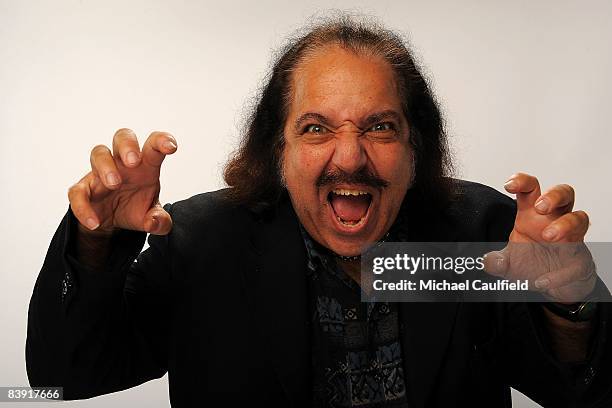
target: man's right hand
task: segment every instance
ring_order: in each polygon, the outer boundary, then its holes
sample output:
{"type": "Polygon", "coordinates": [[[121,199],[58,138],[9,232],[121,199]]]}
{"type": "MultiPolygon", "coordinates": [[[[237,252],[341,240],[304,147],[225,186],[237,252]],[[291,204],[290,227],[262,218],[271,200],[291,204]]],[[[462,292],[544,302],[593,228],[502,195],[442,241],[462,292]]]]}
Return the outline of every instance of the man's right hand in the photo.
{"type": "Polygon", "coordinates": [[[98,145],[92,149],[90,159],[92,170],[68,190],[68,195],[72,211],[80,224],[79,230],[83,233],[90,231],[106,235],[117,229],[123,229],[143,231],[158,235],[164,235],[170,232],[172,225],[171,217],[161,206],[158,199],[160,190],[159,178],[161,165],[166,155],[174,153],[177,148],[176,141],[173,136],[165,132],[154,132],[149,136],[141,150],[135,133],[128,129],[119,129],[113,137],[112,152],[105,145],[98,145]]]}

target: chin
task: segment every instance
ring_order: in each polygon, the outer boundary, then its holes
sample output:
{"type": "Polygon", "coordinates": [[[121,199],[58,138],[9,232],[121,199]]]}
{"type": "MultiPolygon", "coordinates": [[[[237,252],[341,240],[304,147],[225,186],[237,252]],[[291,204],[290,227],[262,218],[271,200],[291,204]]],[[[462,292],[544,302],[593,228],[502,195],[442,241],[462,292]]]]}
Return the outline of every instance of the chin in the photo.
{"type": "Polygon", "coordinates": [[[339,255],[346,256],[353,256],[360,255],[368,246],[377,241],[374,237],[341,236],[332,233],[330,238],[325,240],[327,248],[339,255]]]}

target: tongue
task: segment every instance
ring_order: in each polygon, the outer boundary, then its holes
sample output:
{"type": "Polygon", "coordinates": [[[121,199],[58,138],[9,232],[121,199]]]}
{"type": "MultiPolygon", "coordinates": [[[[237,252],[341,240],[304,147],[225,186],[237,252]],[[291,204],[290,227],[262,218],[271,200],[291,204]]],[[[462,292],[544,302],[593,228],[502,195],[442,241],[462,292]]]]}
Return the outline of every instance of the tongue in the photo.
{"type": "Polygon", "coordinates": [[[337,216],[338,216],[344,221],[357,222],[365,216],[370,203],[370,199],[368,195],[361,195],[357,196],[349,195],[343,195],[331,194],[331,204],[337,216]]]}

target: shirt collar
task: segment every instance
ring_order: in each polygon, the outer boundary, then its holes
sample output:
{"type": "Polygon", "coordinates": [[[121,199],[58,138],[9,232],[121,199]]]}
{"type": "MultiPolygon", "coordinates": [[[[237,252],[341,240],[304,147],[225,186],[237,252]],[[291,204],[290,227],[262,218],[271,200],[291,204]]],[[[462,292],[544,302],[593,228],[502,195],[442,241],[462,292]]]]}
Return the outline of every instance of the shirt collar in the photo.
{"type": "MultiPolygon", "coordinates": [[[[305,245],[307,257],[307,265],[310,270],[316,270],[316,263],[318,262],[325,266],[329,265],[329,263],[333,261],[333,256],[330,251],[314,240],[308,233],[300,222],[300,230],[305,245]]],[[[387,238],[384,242],[393,242],[402,240],[401,235],[397,232],[398,228],[402,223],[403,217],[398,216],[398,218],[389,230],[387,238]]]]}

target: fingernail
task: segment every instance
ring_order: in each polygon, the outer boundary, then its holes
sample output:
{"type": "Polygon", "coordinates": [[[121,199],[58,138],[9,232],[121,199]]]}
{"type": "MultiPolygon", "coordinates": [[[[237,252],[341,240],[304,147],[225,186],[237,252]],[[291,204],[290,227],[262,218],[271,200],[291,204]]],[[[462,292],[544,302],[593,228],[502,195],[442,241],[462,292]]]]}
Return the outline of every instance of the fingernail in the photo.
{"type": "Polygon", "coordinates": [[[167,149],[173,150],[177,148],[176,144],[169,140],[168,140],[163,143],[163,146],[167,149]]]}
{"type": "Polygon", "coordinates": [[[553,227],[548,227],[550,228],[547,228],[543,231],[542,236],[547,240],[551,240],[555,239],[558,233],[557,229],[553,227]]]}
{"type": "Polygon", "coordinates": [[[128,154],[127,152],[126,160],[128,165],[133,165],[137,163],[139,159],[138,154],[137,154],[134,152],[129,152],[128,154]]]}
{"type": "Polygon", "coordinates": [[[98,228],[99,224],[97,221],[92,218],[88,218],[86,221],[86,225],[90,230],[94,230],[98,228]]]}
{"type": "Polygon", "coordinates": [[[549,208],[549,206],[547,201],[543,199],[540,199],[540,200],[536,202],[535,207],[538,210],[542,212],[547,212],[549,208]]]}
{"type": "Polygon", "coordinates": [[[120,179],[119,178],[116,174],[111,172],[112,173],[108,173],[106,177],[107,183],[110,185],[116,185],[120,183],[120,179]]]}
{"type": "Polygon", "coordinates": [[[547,288],[550,284],[550,280],[547,278],[540,278],[535,281],[535,287],[538,289],[543,289],[547,288]]]}
{"type": "Polygon", "coordinates": [[[505,188],[509,190],[511,190],[517,187],[517,183],[514,179],[507,181],[504,185],[505,188]]]}

